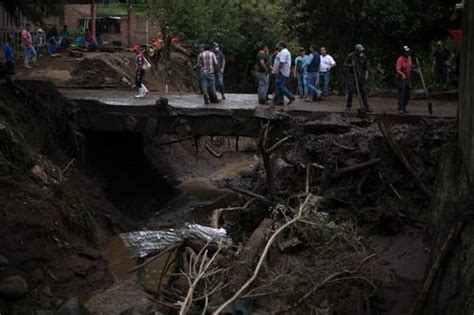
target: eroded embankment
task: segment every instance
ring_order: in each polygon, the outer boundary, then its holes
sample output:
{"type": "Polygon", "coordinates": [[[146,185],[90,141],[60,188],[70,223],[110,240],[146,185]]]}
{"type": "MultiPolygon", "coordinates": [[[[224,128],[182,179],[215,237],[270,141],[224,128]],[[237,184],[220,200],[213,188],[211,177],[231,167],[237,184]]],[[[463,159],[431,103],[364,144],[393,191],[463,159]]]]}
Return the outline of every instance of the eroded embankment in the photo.
{"type": "MultiPolygon", "coordinates": [[[[455,120],[430,118],[387,127],[414,171],[409,173],[383,135],[375,118],[365,119],[335,114],[319,117],[277,117],[268,124],[274,131],[260,132],[260,139],[241,140],[238,154],[236,137],[194,137],[192,119],[182,119],[177,126],[189,140],[173,143],[176,129],[168,135],[123,128],[120,132],[80,130],[73,124],[75,107],[69,108],[51,88],[50,95],[33,95],[20,89],[15,96],[2,85],[0,168],[2,186],[0,215],[6,224],[0,231],[0,255],[7,258],[8,264],[0,272],[0,278],[19,275],[27,282],[27,290],[19,280],[16,296],[0,297],[0,311],[56,310],[69,296],[87,297],[114,283],[108,268],[125,256],[109,253],[110,263],[106,264],[100,250],[109,236],[131,229],[130,221],[123,213],[140,220],[134,229],[160,229],[166,227],[180,227],[187,221],[226,228],[235,245],[217,255],[211,266],[215,273],[196,285],[194,294],[197,298],[185,305],[190,311],[215,310],[250,277],[268,236],[291,219],[302,202],[310,194],[302,219],[276,238],[274,246],[270,247],[257,279],[232,307],[244,311],[299,313],[317,312],[407,314],[413,307],[426,265],[422,231],[431,215],[431,200],[419,182],[429,191],[435,191],[436,172],[443,146],[455,141],[455,120]],[[255,162],[256,147],[268,153],[264,164],[255,162]],[[80,162],[69,164],[75,155],[80,162]],[[236,171],[244,173],[236,178],[236,171]]],[[[196,259],[200,249],[185,243],[172,257],[172,264],[157,288],[164,261],[146,272],[152,280],[145,303],[139,306],[168,312],[185,300],[189,288],[182,280],[189,268],[189,259],[196,259]],[[155,298],[159,303],[149,303],[148,297],[155,298]]],[[[107,306],[103,301],[118,301],[124,282],[120,282],[87,304],[92,311],[107,306]]],[[[128,276],[129,265],[125,266],[126,277],[117,276],[114,280],[135,279],[135,275],[128,276]]],[[[253,117],[265,129],[266,119],[253,117]]],[[[112,251],[119,251],[115,239],[112,251]]],[[[126,307],[135,307],[133,298],[126,307]]]]}

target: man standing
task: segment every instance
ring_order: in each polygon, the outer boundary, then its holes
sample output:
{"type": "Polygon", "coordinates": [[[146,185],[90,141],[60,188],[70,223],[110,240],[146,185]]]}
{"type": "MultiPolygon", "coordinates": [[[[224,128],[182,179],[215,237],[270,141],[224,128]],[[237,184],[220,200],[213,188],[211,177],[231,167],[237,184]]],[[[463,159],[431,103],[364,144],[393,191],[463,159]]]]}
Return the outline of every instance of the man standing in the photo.
{"type": "Polygon", "coordinates": [[[273,68],[273,72],[276,76],[276,82],[277,96],[276,105],[284,105],[284,95],[289,99],[288,105],[290,105],[296,100],[295,96],[291,93],[286,85],[291,73],[291,54],[287,48],[286,42],[280,41],[277,46],[278,53],[275,59],[273,68]]]}
{"type": "Polygon", "coordinates": [[[298,90],[298,94],[300,98],[304,98],[307,94],[306,80],[307,68],[308,56],[306,56],[306,52],[304,48],[299,48],[299,55],[295,60],[294,76],[297,78],[298,90]]]}
{"type": "Polygon", "coordinates": [[[336,63],[332,57],[332,56],[328,55],[327,49],[324,47],[322,47],[321,50],[320,76],[320,80],[321,88],[323,92],[323,96],[328,97],[331,95],[330,80],[330,73],[332,69],[336,66],[336,63]]]}
{"type": "Polygon", "coordinates": [[[360,44],[355,46],[355,51],[349,54],[346,58],[344,64],[347,70],[347,88],[346,107],[346,111],[350,111],[352,107],[352,104],[354,89],[356,89],[362,99],[363,107],[366,112],[372,112],[370,108],[368,103],[367,86],[367,82],[369,78],[369,64],[367,56],[364,53],[364,47],[360,44]]]}
{"type": "Polygon", "coordinates": [[[2,46],[2,50],[3,48],[6,64],[6,73],[9,74],[15,74],[15,70],[14,55],[12,46],[13,40],[13,36],[9,35],[5,44],[3,45],[2,46]]]}
{"type": "Polygon", "coordinates": [[[32,36],[30,32],[30,28],[31,26],[28,22],[25,26],[25,28],[22,32],[22,44],[24,60],[24,64],[25,68],[31,68],[30,64],[29,66],[30,61],[35,65],[36,65],[36,61],[37,55],[35,48],[33,47],[33,43],[32,36]]]}
{"type": "Polygon", "coordinates": [[[217,65],[215,70],[216,80],[216,85],[219,90],[220,90],[222,98],[222,100],[226,100],[224,89],[224,79],[223,77],[226,63],[225,56],[221,50],[218,43],[213,43],[212,47],[212,51],[215,55],[217,60],[217,65]]]}
{"type": "Polygon", "coordinates": [[[442,41],[437,41],[437,47],[433,56],[432,73],[434,74],[437,84],[443,89],[448,89],[448,67],[450,63],[453,58],[453,55],[450,50],[446,49],[442,41]]]}
{"type": "Polygon", "coordinates": [[[136,66],[135,73],[135,83],[137,88],[139,92],[139,94],[135,95],[135,98],[144,98],[149,92],[149,91],[146,87],[143,82],[144,81],[145,71],[146,66],[148,66],[148,62],[145,58],[144,54],[141,50],[139,45],[134,45],[132,49],[135,54],[136,54],[135,61],[136,66]]]}
{"type": "Polygon", "coordinates": [[[307,66],[306,85],[308,91],[305,100],[305,102],[320,100],[322,96],[322,93],[319,88],[319,74],[321,61],[321,57],[318,52],[316,48],[312,46],[310,49],[310,53],[309,57],[307,61],[307,66]]]}
{"type": "Polygon", "coordinates": [[[399,96],[398,109],[400,114],[407,113],[406,108],[408,104],[411,97],[411,90],[410,85],[412,65],[411,51],[408,46],[404,46],[402,52],[402,56],[399,57],[396,63],[397,83],[398,90],[399,96]]]}
{"type": "Polygon", "coordinates": [[[201,80],[201,87],[205,103],[207,106],[210,102],[215,103],[219,103],[216,93],[215,77],[215,73],[218,62],[215,54],[209,50],[209,47],[205,45],[201,45],[200,47],[203,51],[198,58],[198,67],[201,72],[200,76],[201,80]]]}
{"type": "Polygon", "coordinates": [[[267,104],[267,100],[269,85],[269,75],[271,71],[269,56],[269,50],[267,44],[261,44],[259,47],[259,51],[257,55],[257,67],[256,74],[258,82],[258,96],[259,104],[263,105],[267,104]]]}

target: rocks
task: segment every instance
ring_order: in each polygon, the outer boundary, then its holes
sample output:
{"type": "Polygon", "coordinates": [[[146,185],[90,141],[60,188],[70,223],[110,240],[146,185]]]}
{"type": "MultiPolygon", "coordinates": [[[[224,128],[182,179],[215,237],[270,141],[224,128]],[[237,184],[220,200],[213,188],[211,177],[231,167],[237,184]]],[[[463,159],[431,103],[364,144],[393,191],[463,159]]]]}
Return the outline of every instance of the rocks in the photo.
{"type": "Polygon", "coordinates": [[[6,257],[2,256],[0,256],[0,272],[6,271],[8,265],[8,261],[6,257]]]}
{"type": "Polygon", "coordinates": [[[0,295],[12,299],[17,299],[22,297],[27,294],[29,290],[26,282],[24,278],[18,275],[5,278],[0,282],[0,295]]]}
{"type": "Polygon", "coordinates": [[[56,313],[56,315],[89,315],[91,314],[86,308],[79,300],[77,297],[68,300],[56,313]]]}

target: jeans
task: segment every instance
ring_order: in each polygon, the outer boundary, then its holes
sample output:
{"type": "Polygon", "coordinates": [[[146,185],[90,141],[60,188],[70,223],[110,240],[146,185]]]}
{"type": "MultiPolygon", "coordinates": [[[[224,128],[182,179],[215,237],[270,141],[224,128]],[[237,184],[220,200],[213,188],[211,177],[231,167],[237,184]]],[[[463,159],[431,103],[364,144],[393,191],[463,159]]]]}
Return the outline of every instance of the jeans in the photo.
{"type": "Polygon", "coordinates": [[[23,53],[25,64],[27,64],[31,61],[35,62],[37,54],[35,49],[34,47],[30,47],[28,48],[23,48],[23,53]]]}
{"type": "Polygon", "coordinates": [[[307,95],[306,75],[305,73],[297,73],[298,91],[298,95],[301,97],[303,97],[307,95]]]}
{"type": "MultiPolygon", "coordinates": [[[[352,102],[354,90],[356,89],[355,79],[354,78],[350,78],[347,83],[347,90],[346,103],[348,108],[352,107],[352,102]]],[[[362,101],[364,108],[368,109],[369,108],[368,101],[367,88],[367,84],[365,80],[361,79],[359,79],[359,90],[361,95],[362,101]]]]}
{"type": "Polygon", "coordinates": [[[217,73],[216,71],[215,77],[216,83],[216,87],[220,89],[221,93],[224,94],[224,82],[223,73],[219,71],[217,73]]]}
{"type": "Polygon", "coordinates": [[[208,103],[210,99],[212,102],[217,102],[216,88],[215,81],[215,74],[211,73],[202,73],[201,76],[201,85],[203,96],[206,104],[207,103],[208,103]]]}
{"type": "Polygon", "coordinates": [[[408,80],[398,80],[397,83],[399,98],[398,105],[399,103],[399,110],[404,110],[408,104],[410,100],[411,96],[411,92],[410,81],[408,80]]]}
{"type": "Polygon", "coordinates": [[[320,72],[320,86],[324,96],[327,97],[331,95],[330,85],[330,81],[331,77],[330,76],[330,72],[320,72]]]}
{"type": "Polygon", "coordinates": [[[269,75],[266,73],[259,73],[261,72],[257,73],[258,85],[258,99],[261,104],[265,103],[267,99],[269,87],[269,75]]]}
{"type": "Polygon", "coordinates": [[[137,71],[136,70],[135,80],[135,84],[137,88],[141,88],[142,86],[145,74],[145,70],[141,69],[137,71]]]}
{"type": "Polygon", "coordinates": [[[311,97],[318,96],[322,93],[321,92],[319,89],[317,84],[318,74],[317,72],[308,72],[306,76],[306,80],[307,92],[307,96],[313,96],[311,97]]]}
{"type": "Polygon", "coordinates": [[[447,67],[440,67],[435,69],[436,78],[436,82],[444,88],[447,88],[448,86],[448,71],[447,67]]]}
{"type": "Polygon", "coordinates": [[[283,105],[284,101],[284,96],[285,96],[290,100],[294,100],[295,98],[293,94],[291,93],[286,85],[288,78],[280,73],[276,77],[276,83],[277,93],[278,99],[276,103],[278,105],[283,105]]]}

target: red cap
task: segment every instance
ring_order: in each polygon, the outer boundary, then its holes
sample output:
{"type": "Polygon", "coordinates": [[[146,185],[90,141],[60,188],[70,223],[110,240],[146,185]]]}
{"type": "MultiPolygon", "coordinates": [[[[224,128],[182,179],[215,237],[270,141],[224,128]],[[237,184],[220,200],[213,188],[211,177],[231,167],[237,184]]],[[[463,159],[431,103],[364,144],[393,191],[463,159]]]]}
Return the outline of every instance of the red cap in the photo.
{"type": "Polygon", "coordinates": [[[140,46],[137,44],[136,44],[132,46],[132,51],[137,52],[141,51],[140,50],[140,46]]]}

